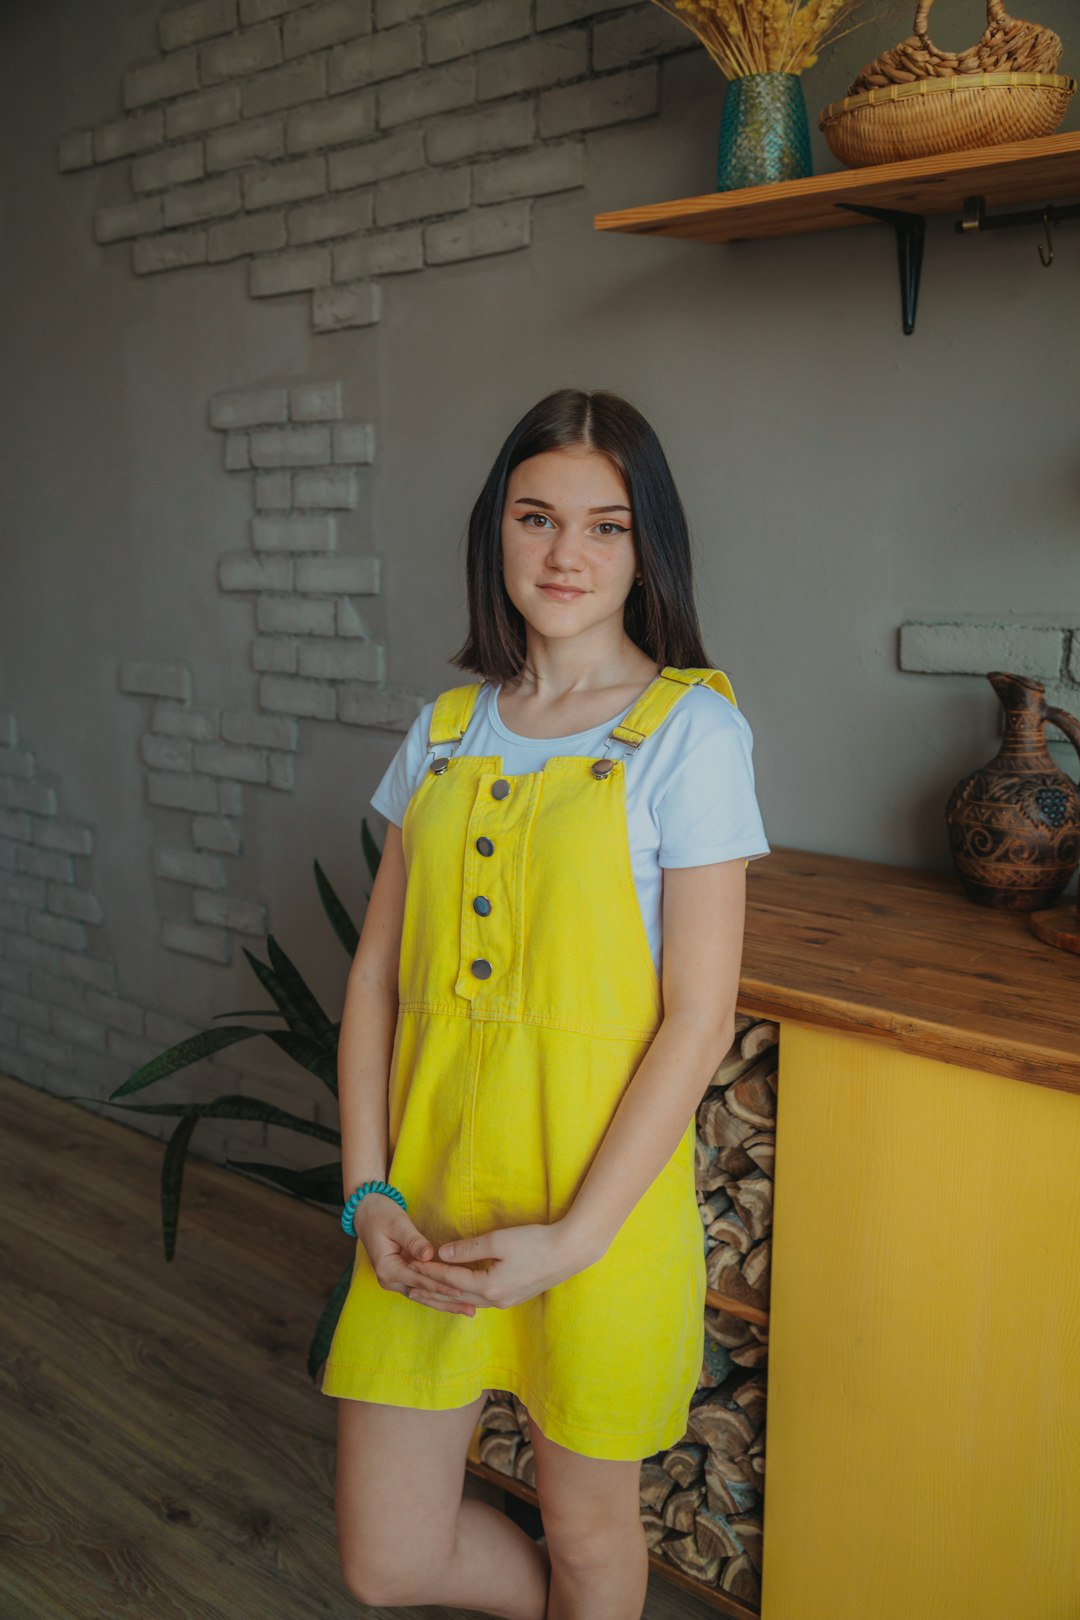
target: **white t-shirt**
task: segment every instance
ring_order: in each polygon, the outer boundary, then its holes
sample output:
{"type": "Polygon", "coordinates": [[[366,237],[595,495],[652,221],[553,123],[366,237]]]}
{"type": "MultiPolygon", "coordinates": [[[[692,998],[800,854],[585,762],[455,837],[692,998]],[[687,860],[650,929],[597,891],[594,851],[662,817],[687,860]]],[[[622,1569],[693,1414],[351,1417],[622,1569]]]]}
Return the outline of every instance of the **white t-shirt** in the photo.
{"type": "MultiPolygon", "coordinates": [[[[756,799],[752,758],[753,734],[745,716],[721,694],[701,684],[687,690],[661,724],[635,751],[614,739],[604,757],[625,758],[628,831],[634,881],[657,973],[662,971],[662,869],[760,857],[771,853],[756,799]]],[[[600,757],[612,727],[629,715],[633,702],[604,723],[575,734],[541,738],[523,737],[504,726],[497,708],[497,687],[484,683],[461,743],[436,745],[435,754],[501,756],[505,776],[541,771],[553,755],[600,757]]],[[[400,827],[409,801],[431,763],[429,732],[435,701],[426,704],[410,728],[369,802],[375,810],[400,827]]]]}

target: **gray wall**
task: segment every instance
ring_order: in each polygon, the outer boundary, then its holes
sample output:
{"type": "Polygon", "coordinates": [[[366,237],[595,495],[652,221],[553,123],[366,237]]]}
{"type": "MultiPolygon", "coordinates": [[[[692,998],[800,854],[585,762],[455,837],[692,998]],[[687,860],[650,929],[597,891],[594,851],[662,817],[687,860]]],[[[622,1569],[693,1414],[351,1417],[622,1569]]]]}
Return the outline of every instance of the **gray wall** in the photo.
{"type": "MultiPolygon", "coordinates": [[[[445,661],[464,635],[462,535],[469,505],[508,426],[543,393],[564,383],[625,392],[657,425],[691,518],[706,643],[753,725],[759,798],[771,843],[950,871],[942,808],[955,781],[995,752],[1001,725],[985,669],[1015,667],[1048,679],[1048,697],[1080,713],[1080,664],[1068,637],[1080,614],[1076,520],[1079,473],[1067,365],[1078,327],[1075,224],[1061,226],[1052,269],[1039,265],[1036,230],[957,238],[950,219],[930,221],[917,333],[901,334],[893,236],[878,227],[720,247],[594,232],[594,213],[712,190],[723,78],[691,38],[648,4],[611,9],[541,0],[511,60],[536,87],[505,98],[541,107],[541,146],[578,171],[566,190],[532,195],[511,166],[502,218],[526,245],[470,257],[477,210],[404,203],[388,181],[374,183],[374,224],[413,231],[421,268],[376,276],[377,318],[341,327],[333,250],[232,259],[151,273],[160,227],[126,236],[133,173],[129,160],[94,161],[94,132],[138,114],[146,83],[129,70],[204,49],[199,41],[161,53],[158,6],[141,0],[6,6],[0,32],[5,164],[2,260],[3,593],[0,597],[0,704],[9,712],[4,857],[10,883],[0,938],[0,1068],[56,1090],[102,1097],[143,1056],[219,1011],[261,1000],[242,953],[267,925],[337,1011],[346,962],[317,903],[309,861],[317,855],[359,921],[368,878],[359,843],[368,798],[418,703],[463,677],[445,661]],[[221,588],[219,557],[248,549],[255,472],[227,471],[213,398],[339,382],[341,419],[373,428],[374,460],[352,464],[356,503],[336,511],[340,555],[381,558],[380,588],[310,596],[363,619],[335,640],[344,672],[282,693],[252,666],[257,638],[295,658],[305,631],[256,637],[254,595],[221,588]],[[236,854],[217,853],[186,810],[151,801],[151,757],[178,704],[195,777],[214,783],[236,854]],[[546,54],[559,22],[592,40],[593,64],[568,68],[573,99],[546,54]],[[588,127],[618,71],[633,94],[619,120],[588,127]],[[222,725],[241,740],[234,781],[219,754],[190,755],[222,725]],[[248,274],[274,278],[299,290],[251,297],[248,274]],[[170,879],[167,850],[210,861],[170,879]],[[357,641],[366,643],[366,674],[348,673],[357,641]],[[577,128],[555,133],[568,105],[581,109],[577,128]]],[[[319,1092],[257,1048],[233,1050],[192,1096],[235,1085],[332,1119],[319,1092]]],[[[908,25],[911,6],[896,7],[821,59],[805,80],[811,116],[908,25]]],[[[941,12],[940,44],[962,46],[979,32],[980,6],[967,0],[941,12]]],[[[187,255],[215,260],[225,239],[219,215],[188,225],[187,255]]],[[[1065,0],[1041,0],[1038,17],[1067,35],[1066,71],[1080,67],[1065,0]]],[[[196,1143],[211,1153],[251,1145],[258,1132],[207,1127],[196,1143]]],[[[375,16],[387,29],[448,8],[388,0],[375,16]]],[[[468,106],[394,119],[418,132],[472,115],[468,106]]],[[[348,9],[319,5],[302,16],[337,26],[348,9]]],[[[814,129],[817,167],[836,166],[814,129]]],[[[1055,758],[1075,777],[1075,759],[1055,740],[1055,758]]],[[[295,6],[281,22],[299,52],[295,6]]]]}

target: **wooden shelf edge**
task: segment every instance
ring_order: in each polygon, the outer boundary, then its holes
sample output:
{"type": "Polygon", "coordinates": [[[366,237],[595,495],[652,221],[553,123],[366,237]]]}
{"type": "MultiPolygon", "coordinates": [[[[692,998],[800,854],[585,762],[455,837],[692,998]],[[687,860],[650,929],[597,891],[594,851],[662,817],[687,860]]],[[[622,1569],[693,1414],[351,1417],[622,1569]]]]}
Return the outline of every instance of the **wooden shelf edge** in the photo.
{"type": "MultiPolygon", "coordinates": [[[[733,1620],[761,1620],[759,1611],[749,1607],[738,1600],[694,1580],[657,1554],[649,1551],[649,1571],[682,1588],[733,1620]]],[[[476,1476],[509,1492],[539,1508],[539,1500],[536,1491],[525,1482],[489,1467],[480,1460],[479,1447],[480,1424],[478,1424],[470,1440],[467,1452],[467,1466],[476,1476]]]]}
{"type": "Polygon", "coordinates": [[[836,205],[855,202],[903,208],[925,215],[959,212],[966,196],[980,194],[990,203],[1018,203],[1063,187],[1061,195],[1080,195],[1080,131],[1055,135],[943,155],[855,169],[844,168],[800,179],[694,196],[596,214],[593,227],[599,231],[672,236],[712,243],[868,225],[867,218],[836,205]]]}

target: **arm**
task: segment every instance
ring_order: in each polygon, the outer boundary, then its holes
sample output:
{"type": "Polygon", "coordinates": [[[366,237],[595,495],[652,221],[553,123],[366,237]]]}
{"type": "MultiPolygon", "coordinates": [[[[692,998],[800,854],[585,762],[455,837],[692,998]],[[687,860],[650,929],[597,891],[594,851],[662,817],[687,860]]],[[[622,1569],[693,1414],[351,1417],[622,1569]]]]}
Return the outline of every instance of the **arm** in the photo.
{"type": "Polygon", "coordinates": [[[741,858],[702,866],[665,868],[663,903],[663,1022],[622,1098],[572,1206],[561,1223],[569,1246],[592,1261],[602,1256],[625,1219],[674,1152],[716,1070],[734,1040],[745,920],[746,864],[741,858]]]}
{"type": "Polygon", "coordinates": [[[346,987],[338,1050],[339,1105],[342,1139],[342,1168],[345,1198],[366,1179],[386,1179],[388,1160],[388,1082],[398,1010],[397,988],[406,880],[400,827],[388,821],[384,845],[346,987]]]}

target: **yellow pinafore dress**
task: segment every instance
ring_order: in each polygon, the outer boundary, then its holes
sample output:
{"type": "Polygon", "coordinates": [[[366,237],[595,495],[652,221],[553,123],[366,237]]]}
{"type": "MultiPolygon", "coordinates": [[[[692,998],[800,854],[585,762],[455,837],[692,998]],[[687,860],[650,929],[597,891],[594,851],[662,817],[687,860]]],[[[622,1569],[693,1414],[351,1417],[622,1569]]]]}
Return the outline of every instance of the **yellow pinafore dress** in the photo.
{"type": "MultiPolygon", "coordinates": [[[[552,757],[541,771],[504,777],[500,756],[436,756],[408,803],[401,830],[407,878],[398,986],[399,1006],[388,1085],[389,1181],[404,1194],[412,1220],[433,1244],[519,1224],[555,1222],[569,1211],[619,1103],[662,1020],[662,996],[633,879],[626,809],[626,758],[552,757]]],[[[643,1459],[683,1437],[703,1358],[704,1238],[695,1192],[693,1118],[671,1158],[641,1197],[599,1261],[530,1300],[504,1309],[480,1306],[473,1317],[439,1311],[381,1287],[359,1240],[348,1291],[325,1364],[320,1390],[329,1395],[428,1409],[461,1407],[488,1389],[512,1390],[548,1438],[585,1456],[623,1460],[643,1459]]],[[[634,750],[646,743],[690,687],[702,683],[736,703],[723,671],[665,667],[610,736],[634,750]]],[[[482,682],[447,689],[436,701],[430,729],[431,749],[463,739],[482,682]]]]}

